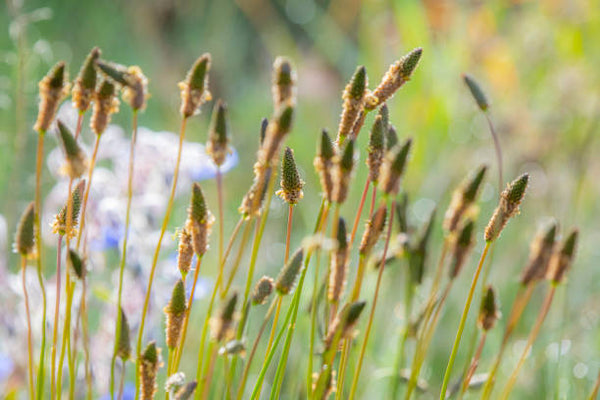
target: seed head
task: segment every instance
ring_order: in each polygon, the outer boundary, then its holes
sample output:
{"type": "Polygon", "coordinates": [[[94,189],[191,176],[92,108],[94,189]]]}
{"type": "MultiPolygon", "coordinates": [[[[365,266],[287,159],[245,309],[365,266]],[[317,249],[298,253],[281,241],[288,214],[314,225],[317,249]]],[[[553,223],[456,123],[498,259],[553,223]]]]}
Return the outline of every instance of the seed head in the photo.
{"type": "Polygon", "coordinates": [[[519,206],[524,196],[528,184],[529,176],[528,174],[523,174],[509,184],[505,190],[501,194],[499,204],[488,224],[485,231],[485,238],[486,242],[492,242],[498,238],[509,219],[519,213],[519,206]]]}
{"type": "Polygon", "coordinates": [[[337,241],[338,245],[332,256],[329,276],[328,295],[328,300],[332,303],[338,303],[344,292],[347,283],[349,256],[349,250],[345,219],[339,217],[337,229],[337,241]]]}
{"type": "Polygon", "coordinates": [[[60,103],[69,92],[68,75],[66,68],[65,63],[61,61],[54,66],[42,80],[38,83],[40,101],[38,114],[36,123],[33,129],[40,133],[45,133],[48,129],[53,120],[60,103]]]}
{"type": "Polygon", "coordinates": [[[540,230],[530,245],[530,251],[528,263],[521,276],[520,283],[525,286],[543,279],[546,275],[554,247],[557,228],[556,222],[552,220],[552,222],[540,230]]]}
{"type": "Polygon", "coordinates": [[[362,112],[367,92],[368,79],[367,78],[365,66],[358,66],[350,81],[345,88],[342,98],[344,100],[342,112],[338,129],[337,142],[340,146],[344,142],[346,138],[350,133],[360,113],[362,112]]]}
{"type": "Polygon", "coordinates": [[[322,190],[325,197],[330,203],[333,202],[334,183],[332,173],[334,162],[334,158],[336,154],[333,144],[326,130],[323,130],[321,134],[321,138],[317,152],[317,155],[314,161],[314,165],[319,175],[322,190]]]}
{"type": "Polygon", "coordinates": [[[57,120],[59,139],[66,161],[64,168],[65,171],[68,176],[73,179],[77,179],[87,171],[88,163],[85,154],[77,142],[70,130],[61,120],[57,120]]]}
{"type": "Polygon", "coordinates": [[[346,200],[352,176],[355,158],[354,153],[354,148],[355,144],[353,139],[349,139],[346,143],[339,158],[336,160],[334,174],[334,187],[333,200],[339,204],[342,204],[346,200]]]}
{"type": "Polygon", "coordinates": [[[192,235],[188,232],[185,226],[181,231],[179,235],[178,255],[177,262],[177,266],[184,280],[191,268],[191,265],[194,252],[192,235]]]}
{"type": "Polygon", "coordinates": [[[123,86],[123,99],[130,105],[133,110],[143,110],[146,105],[146,101],[148,97],[147,86],[147,80],[142,71],[138,66],[133,66],[127,67],[117,64],[101,60],[97,60],[96,63],[102,72],[107,76],[123,86]]]}
{"type": "Polygon", "coordinates": [[[271,294],[274,286],[274,282],[272,278],[267,276],[263,276],[256,284],[250,297],[253,305],[260,305],[265,303],[267,299],[271,294]]]}
{"type": "Polygon", "coordinates": [[[389,150],[388,151],[394,147],[399,141],[396,129],[393,125],[389,124],[388,128],[386,132],[386,150],[389,150]]]}
{"type": "Polygon", "coordinates": [[[277,110],[286,105],[294,105],[296,102],[296,83],[297,79],[296,72],[290,60],[285,57],[280,56],[275,59],[273,66],[272,87],[273,102],[276,111],[277,110]]]}
{"type": "Polygon", "coordinates": [[[409,255],[409,269],[412,282],[416,285],[421,285],[424,274],[427,256],[427,251],[435,218],[435,208],[430,214],[428,221],[423,228],[421,234],[417,239],[415,244],[411,247],[409,255]]]}
{"type": "Polygon", "coordinates": [[[295,283],[295,281],[302,267],[304,252],[302,248],[300,248],[294,253],[282,269],[277,277],[275,281],[275,287],[277,291],[280,295],[286,295],[290,293],[295,283]]]}
{"type": "Polygon", "coordinates": [[[487,97],[479,85],[474,79],[473,77],[468,74],[463,74],[463,79],[465,83],[470,91],[479,108],[483,111],[487,111],[489,107],[489,103],[487,97]]]}
{"type": "Polygon", "coordinates": [[[496,301],[495,296],[494,290],[491,285],[488,285],[485,292],[484,296],[482,297],[477,323],[479,328],[487,332],[493,328],[500,315],[496,301]]]}
{"type": "Polygon", "coordinates": [[[368,179],[372,182],[376,184],[379,177],[380,169],[382,164],[385,151],[385,135],[386,125],[383,117],[381,114],[376,117],[370,133],[368,151],[366,163],[368,167],[369,171],[368,179]]]}
{"type": "Polygon", "coordinates": [[[388,151],[381,167],[381,174],[380,187],[386,194],[397,194],[399,189],[401,179],[405,169],[412,144],[412,139],[408,138],[402,145],[396,145],[395,147],[388,151]]]}
{"type": "Polygon", "coordinates": [[[465,214],[469,214],[472,209],[487,169],[487,165],[482,165],[476,170],[470,173],[456,190],[454,191],[450,205],[446,212],[443,225],[445,230],[449,233],[455,233],[462,218],[465,214]]]}
{"type": "Polygon", "coordinates": [[[403,57],[395,63],[391,65],[388,71],[387,71],[378,87],[370,94],[366,102],[366,107],[372,110],[393,96],[396,91],[409,80],[421,57],[422,53],[422,48],[416,48],[403,57]]]}
{"type": "Polygon", "coordinates": [[[76,278],[82,281],[85,277],[86,273],[86,264],[84,259],[80,256],[78,252],[72,249],[69,249],[67,255],[67,263],[76,278]]]}
{"type": "Polygon", "coordinates": [[[224,163],[227,155],[230,151],[229,144],[229,130],[227,118],[227,107],[225,103],[220,100],[218,100],[214,108],[210,127],[209,128],[209,136],[206,148],[207,154],[211,156],[215,165],[220,166],[224,163]]]}
{"type": "Polygon", "coordinates": [[[14,246],[15,251],[22,255],[23,257],[27,257],[33,254],[35,250],[35,237],[34,232],[35,210],[35,205],[32,201],[26,208],[21,216],[21,217],[17,226],[15,241],[14,246]]]}
{"type": "Polygon", "coordinates": [[[167,345],[170,349],[174,349],[177,345],[180,337],[185,313],[187,309],[186,302],[186,296],[184,283],[182,279],[178,280],[173,289],[170,301],[164,309],[166,317],[166,341],[167,345]]]}
{"type": "Polygon", "coordinates": [[[294,157],[293,152],[289,147],[286,147],[283,158],[281,174],[282,178],[280,182],[281,188],[276,194],[289,204],[294,205],[298,203],[303,197],[303,193],[302,189],[304,185],[304,181],[300,177],[294,157]]]}
{"type": "Polygon", "coordinates": [[[192,235],[192,243],[194,251],[198,256],[204,255],[208,248],[208,242],[212,226],[214,222],[214,218],[212,214],[208,209],[200,186],[197,182],[192,185],[192,194],[189,208],[188,209],[188,217],[185,228],[192,235]]]}
{"type": "Polygon", "coordinates": [[[272,167],[267,167],[259,162],[256,162],[254,166],[255,177],[252,185],[247,193],[243,198],[242,203],[238,209],[241,214],[246,218],[254,217],[260,215],[261,209],[268,187],[272,171],[272,167]]]}
{"type": "Polygon", "coordinates": [[[460,273],[474,244],[473,236],[475,224],[473,220],[468,218],[464,222],[453,244],[452,256],[452,260],[449,277],[453,279],[460,273]]]}
{"type": "Polygon", "coordinates": [[[260,149],[258,158],[259,162],[269,167],[275,160],[282,142],[290,131],[292,126],[294,111],[293,105],[287,104],[279,109],[273,119],[269,121],[265,134],[265,139],[260,149]]]}
{"type": "Polygon", "coordinates": [[[119,319],[120,317],[120,329],[116,354],[124,361],[129,359],[131,354],[130,333],[130,329],[129,325],[128,320],[122,308],[120,308],[119,319]]]}
{"type": "Polygon", "coordinates": [[[337,348],[339,341],[343,338],[351,338],[353,334],[353,331],[366,304],[364,301],[357,301],[346,305],[338,314],[330,327],[324,342],[326,350],[337,348]]]}
{"type": "Polygon", "coordinates": [[[563,281],[566,274],[571,267],[575,256],[578,238],[579,229],[572,229],[570,233],[563,242],[561,248],[555,251],[551,259],[547,274],[547,279],[551,280],[553,284],[559,284],[563,281]]]}
{"type": "Polygon", "coordinates": [[[233,325],[237,300],[237,294],[235,291],[227,300],[217,316],[213,317],[210,322],[211,332],[212,339],[218,342],[220,342],[231,339],[233,334],[233,325]]]}
{"type": "Polygon", "coordinates": [[[191,399],[197,387],[197,382],[195,381],[191,381],[193,382],[189,382],[181,387],[175,394],[174,400],[187,400],[191,399]]]}
{"type": "Polygon", "coordinates": [[[181,107],[180,111],[184,118],[192,116],[199,112],[199,108],[207,101],[211,101],[211,95],[208,89],[208,79],[211,62],[211,57],[209,53],[204,53],[197,59],[188,72],[185,80],[179,83],[181,98],[181,107]]]}
{"type": "Polygon", "coordinates": [[[101,53],[100,49],[98,47],[94,47],[87,56],[81,68],[78,76],[75,82],[72,92],[73,106],[82,113],[88,110],[93,99],[95,88],[96,86],[97,74],[95,66],[96,60],[100,57],[101,53]]]}
{"type": "Polygon", "coordinates": [[[228,356],[238,355],[241,357],[245,357],[246,348],[245,343],[240,340],[231,340],[219,349],[219,355],[230,355],[228,356]]]}
{"type": "Polygon", "coordinates": [[[368,255],[371,251],[374,246],[377,242],[385,226],[387,215],[387,208],[384,204],[376,210],[367,223],[365,227],[365,231],[363,235],[359,249],[360,254],[364,256],[368,255]]]}
{"type": "Polygon", "coordinates": [[[71,239],[76,233],[78,220],[85,184],[85,180],[81,180],[73,190],[70,197],[70,204],[68,202],[64,205],[56,216],[52,226],[52,232],[61,235],[68,235],[71,239]],[[70,218],[66,217],[69,209],[70,218]]]}
{"type": "Polygon", "coordinates": [[[119,101],[116,95],[116,87],[111,81],[104,79],[100,84],[99,88],[94,93],[94,103],[92,116],[90,122],[90,126],[92,130],[96,135],[100,135],[103,133],[110,122],[112,114],[119,111],[119,101]]]}
{"type": "Polygon", "coordinates": [[[160,354],[160,349],[156,347],[156,343],[152,340],[144,350],[140,356],[140,372],[141,380],[140,391],[142,400],[152,400],[156,392],[156,381],[158,370],[160,366],[159,358],[160,354]]]}

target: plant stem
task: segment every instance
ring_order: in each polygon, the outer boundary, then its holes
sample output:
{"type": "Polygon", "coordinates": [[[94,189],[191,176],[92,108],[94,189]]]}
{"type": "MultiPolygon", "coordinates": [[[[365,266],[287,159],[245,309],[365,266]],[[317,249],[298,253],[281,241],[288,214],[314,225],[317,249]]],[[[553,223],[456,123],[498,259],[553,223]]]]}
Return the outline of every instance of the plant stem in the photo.
{"type": "Polygon", "coordinates": [[[362,346],[350,391],[349,399],[353,399],[356,393],[358,383],[369,337],[372,326],[380,288],[388,249],[393,225],[390,221],[393,221],[395,208],[395,200],[392,200],[390,208],[390,214],[386,238],[380,267],[378,274],[373,300],[362,346]]]}
{"type": "Polygon", "coordinates": [[[93,390],[92,381],[92,376],[90,366],[89,334],[89,328],[87,314],[87,307],[86,303],[87,295],[87,284],[84,278],[82,285],[82,296],[80,308],[81,316],[81,320],[83,336],[83,345],[85,360],[85,376],[87,388],[87,392],[86,397],[88,400],[92,399],[93,390]]]}
{"type": "Polygon", "coordinates": [[[502,153],[500,144],[498,136],[495,130],[494,126],[488,113],[484,112],[485,117],[493,140],[497,159],[498,165],[498,176],[499,182],[498,180],[499,187],[498,185],[499,194],[502,190],[503,184],[503,168],[502,153]]]}
{"type": "Polygon", "coordinates": [[[464,394],[468,388],[471,380],[478,366],[481,355],[487,336],[487,332],[483,331],[476,351],[466,375],[461,386],[461,394],[464,394]]]}
{"type": "Polygon", "coordinates": [[[445,400],[447,388],[448,386],[452,370],[460,343],[468,314],[475,290],[483,265],[491,244],[491,242],[486,242],[485,246],[478,265],[472,281],[471,285],[461,318],[459,326],[445,373],[440,394],[440,400],[445,400]]]}
{"type": "Polygon", "coordinates": [[[97,134],[95,141],[91,159],[90,164],[88,171],[87,183],[86,186],[81,210],[80,224],[80,228],[78,231],[76,246],[77,251],[79,248],[85,226],[87,205],[90,192],[93,173],[95,168],[98,150],[101,136],[97,134]]]}
{"type": "Polygon", "coordinates": [[[531,331],[526,345],[514,370],[505,386],[501,399],[508,399],[517,378],[520,370],[523,365],[531,347],[538,335],[542,325],[549,310],[556,290],[556,284],[552,283],[552,286],[550,287],[546,297],[538,315],[536,322],[531,331]]]}
{"type": "Polygon", "coordinates": [[[598,393],[600,389],[600,371],[599,374],[597,378],[591,393],[588,399],[589,400],[596,400],[597,398],[598,393]]]}
{"type": "Polygon", "coordinates": [[[292,229],[293,215],[293,209],[294,209],[292,204],[289,205],[288,214],[287,226],[285,252],[284,260],[284,264],[287,264],[288,258],[289,260],[290,245],[291,233],[292,229]]]}
{"type": "Polygon", "coordinates": [[[43,388],[44,377],[45,373],[44,368],[45,355],[46,339],[46,321],[47,305],[46,292],[42,274],[41,266],[38,265],[37,272],[38,281],[42,295],[42,333],[40,355],[40,359],[38,364],[37,385],[37,391],[36,395],[38,400],[41,400],[42,396],[43,388]]]}
{"type": "Polygon", "coordinates": [[[125,380],[126,370],[126,363],[123,359],[121,363],[122,364],[120,381],[119,385],[118,394],[117,400],[122,400],[123,396],[124,380],[125,380]]]}
{"type": "Polygon", "coordinates": [[[29,304],[29,298],[26,285],[26,264],[27,264],[25,256],[21,256],[22,287],[24,296],[26,314],[27,324],[27,332],[28,354],[28,371],[29,385],[30,399],[34,400],[35,396],[33,370],[33,354],[32,337],[31,320],[29,304]]]}
{"type": "Polygon", "coordinates": [[[51,353],[51,398],[54,399],[56,394],[56,349],[58,334],[59,313],[60,307],[61,272],[61,264],[62,256],[61,258],[62,240],[63,236],[59,234],[57,247],[56,290],[56,298],[53,328],[52,346],[51,353]]]}
{"type": "MultiPolygon", "coordinates": [[[[71,308],[74,290],[74,282],[72,283],[68,274],[67,274],[65,283],[66,299],[67,303],[66,304],[62,343],[57,373],[57,398],[60,398],[62,394],[62,383],[63,369],[65,354],[67,351],[67,347],[70,343],[70,336],[69,334],[70,330],[71,314],[72,306],[71,308]]],[[[69,379],[74,379],[72,371],[69,371],[69,379]]]]}
{"type": "MultiPolygon", "coordinates": [[[[131,207],[133,192],[133,182],[135,155],[135,147],[137,139],[137,123],[138,113],[135,109],[133,112],[133,125],[132,136],[130,146],[128,170],[127,198],[124,231],[123,246],[119,268],[119,278],[117,298],[116,323],[115,330],[114,345],[110,368],[110,392],[111,398],[114,398],[114,373],[121,327],[121,320],[120,316],[121,311],[122,295],[124,271],[126,262],[129,232],[131,207]]],[[[140,339],[143,328],[144,314],[142,316],[142,323],[140,329],[140,339]]],[[[136,360],[139,358],[140,346],[138,342],[138,352],[136,360]]],[[[138,381],[135,388],[139,387],[138,381]]],[[[138,373],[136,370],[136,382],[138,373]]]]}
{"type": "Polygon", "coordinates": [[[206,399],[206,398],[210,391],[210,382],[211,382],[214,369],[214,365],[217,353],[217,349],[215,347],[215,342],[211,341],[209,345],[209,354],[210,354],[207,367],[205,369],[206,372],[203,374],[203,378],[205,381],[202,386],[202,399],[206,399]]]}
{"type": "Polygon", "coordinates": [[[219,254],[218,252],[219,267],[223,269],[223,259],[224,237],[224,207],[223,194],[222,175],[221,171],[220,166],[217,166],[216,177],[217,194],[218,198],[219,232],[219,254]]]}
{"type": "Polygon", "coordinates": [[[75,139],[77,140],[80,134],[82,127],[82,125],[84,113],[85,112],[79,111],[76,125],[75,135],[75,139]]]}
{"type": "Polygon", "coordinates": [[[361,219],[362,212],[368,192],[370,183],[370,179],[366,179],[365,187],[364,188],[359,205],[355,218],[351,234],[351,237],[349,246],[352,247],[355,237],[360,219],[361,219]]]}

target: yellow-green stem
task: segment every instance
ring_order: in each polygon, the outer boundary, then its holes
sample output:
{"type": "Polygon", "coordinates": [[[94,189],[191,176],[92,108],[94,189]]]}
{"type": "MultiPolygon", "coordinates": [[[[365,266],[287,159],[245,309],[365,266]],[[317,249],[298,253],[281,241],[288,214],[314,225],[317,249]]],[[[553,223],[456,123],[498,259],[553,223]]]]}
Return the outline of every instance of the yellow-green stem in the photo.
{"type": "Polygon", "coordinates": [[[63,236],[59,235],[57,244],[56,279],[56,297],[54,317],[53,328],[53,332],[51,354],[51,398],[54,399],[56,394],[56,349],[58,334],[58,328],[60,304],[61,274],[61,264],[62,256],[61,258],[62,240],[63,236]]]}
{"type": "Polygon", "coordinates": [[[600,389],[600,371],[596,380],[593,388],[588,400],[596,400],[597,398],[598,393],[600,389]]]}
{"type": "MultiPolygon", "coordinates": [[[[64,360],[67,349],[70,343],[70,335],[67,333],[70,331],[71,313],[72,307],[71,307],[75,283],[70,281],[69,275],[67,274],[65,285],[66,297],[66,307],[63,331],[62,343],[57,373],[57,399],[62,398],[62,381],[64,360]]],[[[69,371],[69,379],[75,379],[71,371],[69,371]]]]}
{"type": "Polygon", "coordinates": [[[33,400],[35,398],[33,370],[33,354],[32,337],[31,320],[29,304],[29,298],[26,285],[26,257],[22,255],[21,260],[22,286],[24,297],[26,314],[27,324],[27,333],[28,355],[28,377],[30,398],[33,400]]]}
{"type": "Polygon", "coordinates": [[[370,179],[367,179],[365,185],[358,208],[353,225],[350,242],[350,248],[353,245],[358,226],[361,218],[362,212],[368,192],[370,183],[370,179]]]}
{"type": "Polygon", "coordinates": [[[88,171],[88,176],[81,210],[80,225],[77,235],[76,250],[79,250],[80,244],[85,226],[87,205],[90,192],[93,173],[95,168],[98,150],[101,136],[97,134],[95,141],[91,159],[90,164],[88,171]]]}

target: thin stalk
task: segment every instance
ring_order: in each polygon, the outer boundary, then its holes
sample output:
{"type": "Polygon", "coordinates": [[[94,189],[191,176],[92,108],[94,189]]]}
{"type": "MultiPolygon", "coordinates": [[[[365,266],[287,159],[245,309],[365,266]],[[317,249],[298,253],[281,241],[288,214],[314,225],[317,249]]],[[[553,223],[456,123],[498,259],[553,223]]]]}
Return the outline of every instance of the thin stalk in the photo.
{"type": "Polygon", "coordinates": [[[466,375],[461,386],[461,393],[465,393],[469,386],[469,384],[479,364],[480,359],[482,352],[487,336],[487,332],[483,331],[476,351],[466,375]]]}
{"type": "MultiPolygon", "coordinates": [[[[120,336],[121,326],[121,318],[120,318],[122,299],[123,280],[126,261],[128,240],[129,236],[130,216],[131,207],[133,192],[133,182],[135,155],[135,148],[137,137],[137,121],[138,113],[134,109],[133,116],[133,129],[130,147],[128,171],[127,199],[124,231],[123,246],[119,268],[119,281],[118,285],[116,319],[114,345],[110,369],[110,390],[111,398],[114,398],[114,372],[117,355],[118,345],[118,341],[120,336]]],[[[139,344],[138,347],[138,353],[136,360],[139,358],[139,344]]],[[[142,315],[142,327],[143,327],[144,315],[142,315]]],[[[136,381],[139,374],[136,371],[136,381]]],[[[142,329],[140,327],[140,337],[142,329]]],[[[136,383],[136,388],[140,386],[136,383]]]]}
{"type": "Polygon", "coordinates": [[[343,399],[343,390],[345,378],[345,372],[347,367],[348,361],[350,354],[350,349],[351,339],[345,339],[343,344],[339,367],[335,398],[338,399],[343,399]]]}
{"type": "Polygon", "coordinates": [[[199,275],[201,264],[203,257],[199,256],[196,263],[195,268],[193,282],[192,287],[185,314],[181,336],[178,349],[176,349],[176,356],[173,368],[175,371],[178,369],[181,357],[185,344],[187,333],[187,329],[192,308],[195,291],[196,286],[199,275]]]}
{"type": "Polygon", "coordinates": [[[598,393],[600,389],[600,371],[599,374],[597,378],[591,393],[589,397],[588,396],[588,400],[596,400],[597,398],[598,393]]]}
{"type": "Polygon", "coordinates": [[[359,261],[357,270],[357,274],[351,296],[351,301],[353,302],[358,300],[363,282],[367,259],[366,255],[361,254],[359,257],[359,261]]]}
{"type": "Polygon", "coordinates": [[[209,352],[210,356],[209,358],[207,367],[205,369],[204,379],[205,381],[202,386],[202,394],[201,399],[206,399],[210,391],[210,382],[211,382],[214,369],[214,366],[217,353],[217,349],[215,347],[215,342],[211,341],[209,348],[209,352]]]}
{"type": "Polygon", "coordinates": [[[534,326],[531,331],[526,345],[517,364],[505,386],[501,399],[508,399],[513,387],[516,382],[520,370],[523,365],[531,347],[538,335],[547,314],[550,308],[556,289],[556,284],[552,284],[541,308],[534,326]]]}
{"type": "Polygon", "coordinates": [[[75,139],[77,140],[81,132],[84,113],[85,112],[79,111],[77,121],[75,133],[75,139]]]}
{"type": "Polygon", "coordinates": [[[218,201],[218,210],[219,222],[218,220],[219,228],[219,254],[218,252],[219,267],[223,269],[223,259],[224,237],[224,205],[223,194],[222,175],[221,171],[220,166],[217,166],[216,177],[215,176],[216,181],[218,201]]]}
{"type": "Polygon", "coordinates": [[[445,400],[447,388],[448,386],[452,370],[460,343],[468,314],[475,290],[483,265],[491,244],[491,242],[486,242],[485,246],[478,265],[471,284],[466,303],[464,307],[456,337],[453,346],[444,377],[440,394],[440,400],[445,400]]]}
{"type": "Polygon", "coordinates": [[[364,338],[359,357],[350,391],[349,399],[353,399],[356,393],[358,383],[369,337],[372,326],[380,288],[388,249],[393,225],[390,221],[393,221],[395,208],[395,200],[392,200],[390,208],[390,214],[387,233],[381,263],[378,274],[375,290],[364,338]]]}
{"type": "Polygon", "coordinates": [[[125,380],[126,370],[126,363],[123,359],[122,362],[122,364],[120,381],[119,386],[118,392],[118,396],[117,398],[118,400],[122,400],[123,396],[124,380],[125,380]]]}
{"type": "MultiPolygon", "coordinates": [[[[335,203],[334,214],[332,222],[331,236],[333,240],[337,242],[337,233],[338,225],[340,210],[340,203],[335,203]]],[[[329,316],[325,318],[325,330],[327,331],[329,326],[333,321],[335,317],[337,308],[337,303],[331,303],[329,310],[329,316]]],[[[328,288],[330,280],[332,259],[334,253],[330,252],[329,255],[329,259],[327,271],[326,284],[328,288]]]]}
{"type": "Polygon", "coordinates": [[[503,168],[502,153],[500,144],[498,136],[495,130],[494,126],[488,113],[484,112],[485,117],[493,140],[497,159],[498,165],[498,186],[499,194],[502,190],[503,184],[503,168]]]}
{"type": "MultiPolygon", "coordinates": [[[[236,238],[242,226],[247,220],[242,216],[236,225],[230,237],[228,245],[224,255],[223,260],[219,267],[220,269],[224,269],[225,264],[229,256],[236,238]]],[[[220,290],[221,298],[224,298],[224,289],[219,288],[220,290]]],[[[239,261],[238,259],[234,264],[233,268],[237,268],[237,264],[239,261]]],[[[245,247],[245,242],[244,245],[245,247]]]]}
{"type": "Polygon", "coordinates": [[[31,318],[29,304],[29,298],[26,285],[26,257],[22,256],[21,257],[22,285],[24,297],[26,314],[27,322],[27,332],[28,354],[28,375],[30,399],[34,400],[35,396],[34,384],[33,359],[32,333],[31,322],[31,318]]]}
{"type": "MultiPolygon", "coordinates": [[[[74,286],[75,284],[70,281],[70,278],[67,274],[65,285],[67,299],[63,331],[62,343],[57,373],[57,399],[62,397],[62,381],[64,360],[68,345],[70,344],[70,335],[68,334],[70,331],[71,313],[72,307],[71,307],[74,291],[74,286]]],[[[75,379],[71,371],[69,371],[69,379],[75,379]]]]}
{"type": "Polygon", "coordinates": [[[267,345],[266,350],[267,354],[269,352],[272,347],[273,342],[276,330],[277,330],[277,325],[280,312],[283,299],[283,296],[279,295],[277,297],[275,313],[267,345]]]}
{"type": "Polygon", "coordinates": [[[87,284],[85,278],[82,283],[82,296],[80,309],[81,315],[81,319],[83,338],[83,345],[85,361],[84,360],[85,373],[85,377],[87,389],[86,399],[91,400],[92,398],[93,390],[92,381],[92,377],[90,365],[89,335],[89,328],[87,314],[87,307],[86,303],[87,295],[87,284]]]}
{"type": "Polygon", "coordinates": [[[289,206],[288,215],[287,226],[285,252],[284,261],[284,265],[287,264],[288,258],[289,260],[290,245],[291,233],[292,229],[293,215],[293,211],[294,207],[291,203],[289,206]]]}
{"type": "Polygon", "coordinates": [[[37,269],[37,273],[38,281],[42,295],[42,333],[39,363],[38,363],[37,386],[36,391],[37,389],[36,398],[37,400],[41,400],[43,392],[44,386],[44,378],[45,374],[44,367],[45,356],[46,340],[46,325],[47,303],[45,286],[44,284],[41,266],[39,264],[36,269],[37,269]]]}
{"type": "MultiPolygon", "coordinates": [[[[167,356],[167,379],[172,373],[174,360],[176,349],[174,348],[175,349],[168,348],[167,351],[168,355],[167,356]]],[[[168,399],[168,392],[166,392],[166,399],[168,399]]]]}
{"type": "MultiPolygon", "coordinates": [[[[172,209],[178,180],[183,143],[185,135],[186,125],[188,117],[183,117],[181,123],[179,137],[178,149],[172,184],[170,193],[157,244],[154,253],[143,307],[140,325],[138,332],[136,351],[136,399],[139,398],[139,373],[140,355],[142,348],[142,343],[146,317],[148,309],[152,286],[162,242],[170,217],[172,209]]],[[[134,132],[137,131],[137,111],[134,111],[134,132]]],[[[118,324],[120,323],[120,318],[117,318],[118,324]]],[[[112,381],[112,373],[111,375],[111,383],[112,381]]]]}
{"type": "Polygon", "coordinates": [[[51,398],[54,399],[56,394],[56,350],[58,334],[58,328],[60,304],[61,275],[61,260],[62,240],[63,236],[59,234],[57,246],[57,259],[56,263],[57,267],[56,272],[56,298],[54,318],[52,342],[51,357],[51,398]]]}
{"type": "Polygon", "coordinates": [[[368,192],[370,183],[370,179],[366,179],[365,187],[364,188],[359,205],[355,218],[351,234],[350,244],[350,247],[352,247],[360,220],[361,218],[362,212],[368,192]]]}
{"type": "MultiPolygon", "coordinates": [[[[220,298],[224,300],[229,290],[235,277],[243,256],[243,253],[245,249],[249,239],[250,229],[251,223],[249,223],[243,233],[240,245],[238,249],[237,255],[231,268],[231,272],[224,287],[220,292],[220,298]]],[[[255,239],[260,229],[258,222],[255,225],[255,239]]],[[[222,285],[222,283],[219,284],[222,285]]]]}
{"type": "Polygon", "coordinates": [[[96,135],[93,151],[88,172],[87,182],[84,195],[81,214],[80,219],[80,228],[77,235],[76,249],[79,249],[81,240],[83,235],[83,231],[85,226],[87,205],[90,192],[93,173],[96,163],[100,140],[101,135],[96,135]]]}
{"type": "Polygon", "coordinates": [[[370,216],[373,215],[375,203],[376,201],[377,188],[375,184],[374,186],[373,184],[371,201],[370,205],[369,214],[370,216]]]}

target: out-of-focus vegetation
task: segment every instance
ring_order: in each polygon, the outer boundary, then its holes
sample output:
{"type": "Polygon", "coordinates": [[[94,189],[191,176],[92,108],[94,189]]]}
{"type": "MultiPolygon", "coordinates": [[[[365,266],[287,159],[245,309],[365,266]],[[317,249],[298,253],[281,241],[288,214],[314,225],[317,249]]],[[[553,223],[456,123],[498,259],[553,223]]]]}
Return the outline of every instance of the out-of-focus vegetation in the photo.
{"type": "MultiPolygon", "coordinates": [[[[422,59],[410,82],[388,102],[391,120],[401,138],[413,137],[413,152],[403,185],[410,202],[408,216],[411,226],[422,226],[436,205],[440,216],[450,202],[450,194],[466,173],[484,162],[491,166],[482,192],[474,253],[482,251],[483,229],[497,202],[495,153],[487,125],[460,77],[465,71],[475,76],[491,100],[491,114],[504,152],[505,180],[529,171],[532,181],[520,216],[511,223],[492,251],[489,281],[496,287],[502,312],[507,316],[518,288],[517,278],[527,260],[529,244],[541,223],[553,217],[560,221],[560,232],[578,225],[581,239],[577,259],[567,283],[561,286],[513,394],[515,398],[583,398],[589,394],[600,368],[600,314],[598,310],[600,217],[598,211],[600,158],[596,157],[600,124],[600,5],[594,0],[480,1],[238,0],[234,2],[204,0],[188,2],[170,0],[48,1],[8,0],[0,6],[0,152],[1,265],[1,298],[7,310],[0,313],[0,351],[9,371],[0,377],[5,392],[26,386],[23,323],[9,315],[20,307],[16,257],[10,253],[17,217],[34,194],[36,135],[32,129],[37,109],[37,83],[56,61],[65,60],[73,77],[90,49],[99,45],[105,58],[127,65],[139,65],[149,79],[150,100],[138,123],[153,131],[177,131],[180,119],[178,83],[200,53],[211,52],[210,90],[214,98],[227,101],[233,145],[240,163],[225,175],[225,232],[228,236],[239,217],[236,209],[251,183],[261,118],[271,116],[271,66],[276,56],[287,55],[298,68],[298,101],[294,129],[285,143],[293,149],[304,180],[304,198],[294,210],[293,250],[312,228],[320,201],[320,185],[312,164],[321,128],[336,132],[343,89],[357,65],[364,65],[373,88],[392,62],[418,45],[424,49],[422,59]]],[[[405,323],[403,290],[406,261],[391,263],[383,286],[364,363],[359,394],[365,398],[385,398],[396,355],[397,338],[405,323]]],[[[438,393],[478,253],[474,254],[452,292],[420,375],[432,392],[421,396],[428,399],[438,393]]],[[[95,258],[101,269],[90,272],[90,327],[93,343],[112,343],[112,328],[101,328],[115,320],[113,302],[119,253],[118,246],[95,258]]],[[[309,324],[308,300],[312,290],[312,269],[299,310],[299,327],[291,349],[285,382],[286,399],[303,392],[309,324]]],[[[274,198],[255,278],[265,273],[276,277],[283,257],[287,207],[274,198]]],[[[167,302],[175,277],[170,256],[174,257],[175,241],[170,241],[159,266],[147,336],[162,341],[161,307],[167,302]]],[[[516,364],[545,292],[538,288],[518,327],[499,373],[498,389],[516,364]]],[[[369,115],[357,143],[360,159],[349,199],[340,211],[352,223],[367,172],[364,163],[373,115],[369,115]]],[[[126,276],[130,311],[139,310],[147,278],[147,260],[140,256],[126,276]]],[[[428,250],[425,281],[416,291],[417,303],[426,300],[443,238],[438,218],[428,250]]],[[[205,143],[212,103],[188,124],[187,141],[205,143]]],[[[487,339],[478,372],[486,372],[500,343],[505,322],[502,318],[487,339]]],[[[197,346],[208,294],[202,295],[190,326],[190,346],[197,346]]],[[[454,372],[463,367],[476,323],[472,310],[454,372]]],[[[183,224],[189,189],[178,196],[168,232],[183,224]]],[[[217,254],[207,254],[202,270],[209,293],[217,272],[217,254]]],[[[124,104],[113,122],[131,132],[131,112],[124,104]]],[[[216,212],[217,196],[213,179],[202,183],[210,207],[216,212]]],[[[45,164],[42,189],[48,195],[58,182],[45,164]]],[[[47,242],[45,271],[52,280],[54,243],[47,242]]],[[[365,288],[368,309],[377,273],[369,270],[365,288]]],[[[141,238],[139,252],[152,251],[157,235],[148,231],[146,244],[141,238]]],[[[196,365],[195,350],[181,365],[193,377],[196,365]]],[[[89,147],[93,137],[85,119],[82,137],[89,147]]],[[[46,140],[47,153],[59,145],[49,133],[46,140]]],[[[100,396],[109,390],[98,378],[95,389],[100,396]]],[[[137,331],[138,317],[130,316],[132,331],[137,331]]],[[[106,379],[105,367],[99,367],[98,377],[106,379]]],[[[99,364],[111,356],[95,354],[99,364]]],[[[414,343],[409,340],[406,353],[412,355],[414,343]]],[[[243,289],[245,274],[234,282],[243,289]]],[[[366,316],[356,328],[363,333],[366,316]]],[[[258,316],[248,330],[258,329],[258,316]]],[[[224,379],[220,369],[213,379],[224,379]]],[[[133,381],[133,370],[125,381],[133,381]]]]}

